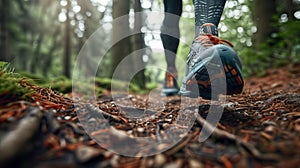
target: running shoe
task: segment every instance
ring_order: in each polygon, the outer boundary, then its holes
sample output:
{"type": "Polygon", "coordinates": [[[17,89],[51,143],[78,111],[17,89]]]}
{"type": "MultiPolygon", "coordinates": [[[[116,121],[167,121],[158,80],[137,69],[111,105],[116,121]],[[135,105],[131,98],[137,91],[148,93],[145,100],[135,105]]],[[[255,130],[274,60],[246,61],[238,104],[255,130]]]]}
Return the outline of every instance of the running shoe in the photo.
{"type": "Polygon", "coordinates": [[[242,74],[242,66],[239,58],[236,53],[233,49],[233,45],[229,41],[225,40],[219,38],[216,26],[211,23],[206,23],[200,27],[199,36],[193,41],[191,49],[188,55],[186,73],[181,86],[180,90],[180,94],[184,96],[192,97],[196,97],[200,96],[205,99],[218,99],[218,94],[225,94],[229,95],[241,93],[243,89],[244,84],[244,80],[242,74]]]}

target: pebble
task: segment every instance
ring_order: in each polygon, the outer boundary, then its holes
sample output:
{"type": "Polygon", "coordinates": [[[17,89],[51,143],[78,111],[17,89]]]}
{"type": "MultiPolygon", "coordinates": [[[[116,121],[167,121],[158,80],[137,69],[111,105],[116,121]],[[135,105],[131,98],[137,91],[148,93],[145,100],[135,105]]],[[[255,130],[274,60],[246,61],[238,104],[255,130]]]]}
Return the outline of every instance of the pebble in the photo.
{"type": "Polygon", "coordinates": [[[65,120],[69,120],[73,117],[69,116],[65,116],[64,118],[65,120]]]}
{"type": "Polygon", "coordinates": [[[272,121],[264,121],[262,124],[262,125],[267,126],[272,126],[270,125],[274,126],[278,126],[276,125],[278,124],[272,121]]]}
{"type": "Polygon", "coordinates": [[[149,167],[155,167],[153,166],[154,164],[154,160],[152,159],[148,159],[146,162],[146,166],[149,167]]]}
{"type": "Polygon", "coordinates": [[[117,167],[119,163],[120,157],[119,155],[113,155],[113,156],[110,161],[112,166],[115,167],[117,167]]]}
{"type": "Polygon", "coordinates": [[[137,131],[140,133],[144,132],[144,128],[140,127],[139,128],[138,126],[137,131]]]}
{"type": "Polygon", "coordinates": [[[276,127],[272,125],[270,125],[265,128],[265,132],[270,133],[274,133],[276,131],[276,127]]]}
{"type": "Polygon", "coordinates": [[[166,161],[166,157],[162,154],[157,154],[159,155],[156,155],[154,160],[155,164],[155,167],[159,167],[163,166],[166,161]]]}
{"type": "Polygon", "coordinates": [[[198,161],[194,159],[190,159],[189,162],[189,167],[192,168],[204,168],[205,166],[201,163],[198,161]]]}
{"type": "Polygon", "coordinates": [[[169,144],[162,143],[158,145],[157,148],[158,150],[163,151],[161,150],[166,150],[169,146],[169,144]]]}
{"type": "Polygon", "coordinates": [[[80,146],[75,152],[76,157],[79,162],[81,163],[85,163],[93,159],[94,158],[98,157],[100,155],[100,151],[97,149],[92,147],[86,146],[80,146]]]}
{"type": "Polygon", "coordinates": [[[164,164],[164,168],[181,168],[183,164],[183,161],[180,159],[174,162],[170,163],[169,163],[165,165],[164,164]]]}

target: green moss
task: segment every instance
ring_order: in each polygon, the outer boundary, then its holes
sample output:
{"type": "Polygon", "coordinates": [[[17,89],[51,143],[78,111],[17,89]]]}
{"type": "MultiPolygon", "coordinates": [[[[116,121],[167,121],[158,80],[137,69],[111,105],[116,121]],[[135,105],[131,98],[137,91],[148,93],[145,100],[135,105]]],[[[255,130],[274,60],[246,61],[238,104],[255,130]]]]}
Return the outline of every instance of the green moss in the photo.
{"type": "Polygon", "coordinates": [[[27,82],[20,74],[14,73],[12,67],[11,69],[9,65],[10,64],[1,62],[0,65],[0,105],[3,105],[13,101],[24,100],[30,100],[30,94],[34,92],[30,89],[30,88],[22,86],[21,83],[26,81],[27,82]]]}
{"type": "Polygon", "coordinates": [[[17,72],[24,78],[25,78],[32,83],[39,85],[42,85],[47,83],[48,82],[44,77],[37,75],[27,72],[17,72]]]}
{"type": "Polygon", "coordinates": [[[10,67],[8,63],[0,62],[0,104],[6,104],[13,101],[22,100],[30,100],[31,95],[34,91],[34,90],[21,84],[29,83],[44,88],[49,88],[56,91],[64,94],[67,93],[71,93],[75,87],[77,94],[87,94],[93,92],[98,96],[102,94],[106,90],[111,90],[112,84],[116,90],[114,91],[127,91],[135,93],[144,94],[157,86],[153,83],[148,85],[147,84],[146,89],[142,89],[132,82],[128,86],[128,81],[114,80],[107,78],[95,78],[93,84],[92,80],[83,82],[73,81],[63,76],[60,76],[55,78],[47,79],[37,75],[31,74],[26,72],[14,73],[14,69],[10,67]]]}

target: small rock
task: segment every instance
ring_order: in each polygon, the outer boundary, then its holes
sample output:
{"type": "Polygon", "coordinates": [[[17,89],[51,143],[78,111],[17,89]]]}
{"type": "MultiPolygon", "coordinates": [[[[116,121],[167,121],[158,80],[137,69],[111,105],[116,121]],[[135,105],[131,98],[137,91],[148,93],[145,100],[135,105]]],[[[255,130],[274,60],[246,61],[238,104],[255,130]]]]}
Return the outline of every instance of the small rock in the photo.
{"type": "Polygon", "coordinates": [[[183,163],[184,162],[180,159],[174,162],[170,163],[169,163],[164,166],[164,168],[178,168],[182,167],[183,163]]]}
{"type": "Polygon", "coordinates": [[[275,83],[271,85],[271,88],[275,88],[280,87],[283,85],[280,83],[275,83]]]}
{"type": "Polygon", "coordinates": [[[169,144],[162,143],[158,145],[157,148],[159,150],[164,150],[168,148],[169,146],[169,144]]]}
{"type": "Polygon", "coordinates": [[[164,129],[169,127],[171,125],[169,123],[171,123],[171,122],[168,123],[163,123],[162,125],[162,129],[163,127],[164,129]]]}
{"type": "Polygon", "coordinates": [[[115,167],[117,167],[119,163],[120,157],[119,155],[113,155],[113,156],[110,161],[112,166],[115,167]]]}
{"type": "Polygon", "coordinates": [[[190,159],[189,162],[189,164],[190,168],[204,168],[204,165],[198,161],[194,159],[190,159]]]}
{"type": "Polygon", "coordinates": [[[270,133],[275,133],[276,129],[276,127],[272,125],[270,125],[265,128],[265,132],[270,133]]]}
{"type": "Polygon", "coordinates": [[[80,163],[84,163],[89,161],[93,159],[94,158],[98,157],[100,155],[100,151],[97,149],[92,147],[86,146],[81,146],[80,148],[79,146],[75,153],[77,159],[80,163]]]}
{"type": "Polygon", "coordinates": [[[234,103],[230,102],[228,103],[222,104],[220,105],[224,108],[232,108],[234,105],[234,103]]]}
{"type": "Polygon", "coordinates": [[[153,167],[154,164],[154,160],[152,159],[148,159],[146,163],[146,167],[153,167]]]}
{"type": "Polygon", "coordinates": [[[166,158],[163,154],[159,154],[157,155],[156,155],[154,160],[155,164],[155,167],[160,167],[166,162],[166,158]]]}
{"type": "Polygon", "coordinates": [[[266,121],[262,122],[262,125],[267,126],[273,125],[271,126],[277,126],[277,123],[276,123],[272,121],[266,121]]]}
{"type": "Polygon", "coordinates": [[[133,134],[133,130],[128,130],[127,133],[128,134],[130,135],[133,134]]]}
{"type": "Polygon", "coordinates": [[[64,118],[65,120],[69,120],[73,117],[69,116],[65,116],[64,118]]]}
{"type": "Polygon", "coordinates": [[[103,154],[105,158],[108,158],[113,156],[114,154],[114,153],[108,150],[103,153],[103,154]]]}
{"type": "Polygon", "coordinates": [[[144,132],[144,128],[140,127],[139,128],[138,126],[137,131],[140,133],[144,132]]]}

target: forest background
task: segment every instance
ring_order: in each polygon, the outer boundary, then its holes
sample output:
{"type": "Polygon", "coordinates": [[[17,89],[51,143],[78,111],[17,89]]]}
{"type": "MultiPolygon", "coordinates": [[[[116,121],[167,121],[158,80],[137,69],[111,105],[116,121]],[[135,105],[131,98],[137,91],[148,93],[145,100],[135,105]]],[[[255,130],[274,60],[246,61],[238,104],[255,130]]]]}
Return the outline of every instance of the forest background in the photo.
{"type": "MultiPolygon", "coordinates": [[[[45,81],[66,81],[71,78],[74,66],[78,60],[78,55],[87,40],[96,32],[103,32],[95,44],[98,51],[84,58],[89,61],[95,61],[99,59],[100,53],[105,55],[102,60],[97,72],[97,77],[102,79],[111,77],[115,69],[123,58],[139,50],[137,59],[131,61],[130,66],[125,66],[126,72],[136,72],[139,66],[148,66],[160,64],[165,67],[163,49],[159,35],[162,17],[154,18],[148,17],[147,13],[159,12],[163,14],[163,4],[161,0],[32,0],[0,0],[0,61],[9,62],[16,72],[45,81]],[[116,38],[117,32],[123,32],[129,34],[134,31],[139,32],[125,38],[112,45],[111,41],[116,38]],[[122,25],[116,24],[112,21],[122,16],[128,17],[122,25]],[[138,12],[143,14],[136,18],[138,12]],[[104,48],[110,48],[106,52],[104,48]]],[[[219,26],[220,37],[232,42],[242,61],[245,76],[258,75],[264,75],[266,69],[300,62],[300,0],[228,0],[219,26]]],[[[185,60],[190,48],[191,43],[194,37],[194,12],[192,0],[183,0],[183,12],[180,22],[181,41],[179,46],[177,64],[182,65],[181,60],[185,60]]],[[[162,83],[164,76],[163,70],[150,68],[138,72],[133,82],[142,89],[154,83],[162,83]]],[[[184,69],[180,69],[183,75],[184,69]]]]}

